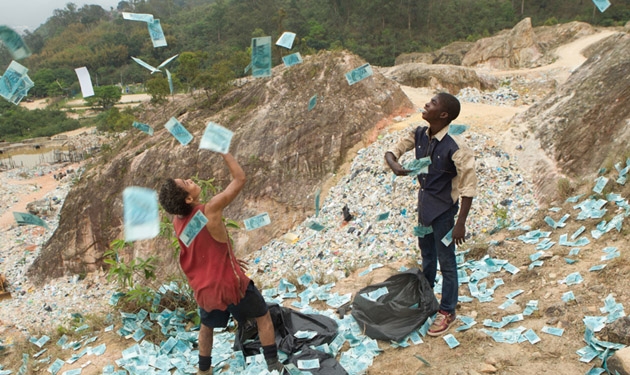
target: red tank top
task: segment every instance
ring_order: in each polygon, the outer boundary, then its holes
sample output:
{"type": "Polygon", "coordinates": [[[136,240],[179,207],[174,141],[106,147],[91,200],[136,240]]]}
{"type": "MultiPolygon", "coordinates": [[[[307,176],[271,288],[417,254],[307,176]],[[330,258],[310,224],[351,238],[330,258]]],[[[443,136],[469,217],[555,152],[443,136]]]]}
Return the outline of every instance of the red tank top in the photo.
{"type": "Polygon", "coordinates": [[[186,226],[196,212],[203,209],[204,205],[197,205],[189,215],[182,218],[177,216],[173,219],[173,223],[181,249],[179,259],[182,268],[194,293],[195,298],[199,306],[208,312],[216,309],[225,311],[229,304],[237,304],[244,295],[250,280],[244,273],[240,267],[229,243],[222,243],[213,238],[207,228],[203,228],[187,248],[179,237],[186,226]]]}

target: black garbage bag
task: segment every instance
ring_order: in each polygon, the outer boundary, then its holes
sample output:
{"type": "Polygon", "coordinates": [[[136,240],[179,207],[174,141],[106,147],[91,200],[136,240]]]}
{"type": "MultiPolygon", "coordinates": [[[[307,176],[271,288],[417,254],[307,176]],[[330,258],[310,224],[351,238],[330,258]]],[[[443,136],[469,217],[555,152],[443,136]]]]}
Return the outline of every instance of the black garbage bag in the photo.
{"type": "Polygon", "coordinates": [[[304,347],[299,353],[295,353],[289,357],[285,363],[292,363],[297,367],[298,360],[304,360],[319,359],[319,368],[304,370],[309,372],[314,375],[348,375],[347,371],[343,368],[337,360],[329,354],[306,347],[304,347]]]}
{"type": "Polygon", "coordinates": [[[439,304],[426,278],[419,269],[414,268],[402,273],[392,276],[383,282],[365,287],[356,294],[352,306],[352,315],[364,331],[366,335],[374,339],[400,341],[413,331],[419,328],[427,319],[438,311],[439,304]],[[375,302],[361,296],[383,287],[388,288],[388,293],[380,297],[375,302]]]}
{"type": "MultiPolygon", "coordinates": [[[[268,304],[269,310],[274,326],[276,339],[276,343],[279,349],[288,354],[294,353],[312,345],[316,346],[332,342],[336,336],[338,327],[334,320],[323,315],[315,314],[304,314],[297,311],[274,304],[268,304]],[[318,333],[312,338],[297,338],[293,335],[298,331],[314,331],[318,333]]],[[[237,334],[235,335],[234,350],[241,350],[245,356],[249,356],[259,354],[261,346],[258,336],[257,326],[255,320],[250,320],[245,324],[239,325],[237,334]]]]}

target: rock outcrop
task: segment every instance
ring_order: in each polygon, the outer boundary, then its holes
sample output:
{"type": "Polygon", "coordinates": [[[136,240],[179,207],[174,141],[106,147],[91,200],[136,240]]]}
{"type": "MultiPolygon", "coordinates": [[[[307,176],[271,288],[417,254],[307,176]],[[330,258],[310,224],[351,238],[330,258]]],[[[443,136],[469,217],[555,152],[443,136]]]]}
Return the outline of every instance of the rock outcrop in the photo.
{"type": "MultiPolygon", "coordinates": [[[[630,48],[630,34],[618,33],[601,41],[593,51],[591,57],[574,72],[565,83],[558,87],[555,94],[551,95],[513,119],[512,125],[524,124],[540,143],[541,151],[547,153],[564,174],[576,178],[583,177],[612,162],[620,161],[627,152],[627,147],[630,137],[630,56],[627,52],[630,48]]],[[[557,175],[547,166],[539,166],[536,175],[547,176],[539,181],[541,185],[548,185],[547,191],[555,191],[557,175]]]]}
{"type": "Polygon", "coordinates": [[[398,56],[395,61],[395,65],[400,65],[410,63],[439,64],[461,65],[463,58],[469,50],[473,47],[475,43],[471,42],[456,41],[436,51],[423,53],[406,53],[398,56]]]}
{"type": "MultiPolygon", "coordinates": [[[[242,165],[248,177],[246,187],[225,213],[225,217],[239,221],[263,212],[268,212],[273,224],[251,232],[241,230],[233,232],[238,254],[250,252],[287,231],[313,211],[314,194],[322,182],[333,175],[344,161],[350,149],[370,137],[372,131],[388,117],[410,111],[413,105],[397,85],[377,72],[371,77],[349,87],[343,74],[365,62],[345,52],[323,52],[304,59],[304,63],[290,68],[275,67],[271,78],[251,80],[231,92],[211,108],[201,107],[191,98],[176,99],[164,106],[147,108],[138,120],[152,125],[156,130],[152,137],[132,131],[111,151],[103,154],[101,164],[90,169],[68,195],[61,212],[59,226],[27,273],[37,283],[68,273],[86,272],[101,266],[103,254],[111,240],[122,237],[122,192],[126,186],[142,186],[158,190],[165,177],[188,177],[196,175],[203,179],[213,178],[214,186],[225,187],[231,178],[219,154],[198,149],[200,138],[209,120],[221,124],[234,132],[230,151],[242,165]],[[196,137],[188,146],[182,146],[161,126],[173,115],[196,137]],[[317,106],[308,112],[309,98],[318,94],[317,106]]],[[[174,258],[167,239],[160,238],[135,242],[132,256],[159,256],[166,264],[174,258]]]]}
{"type": "Polygon", "coordinates": [[[460,66],[442,65],[431,65],[420,63],[409,63],[387,68],[380,68],[383,75],[404,85],[414,87],[427,87],[439,90],[446,90],[453,94],[457,94],[462,88],[469,87],[473,87],[482,90],[492,90],[497,88],[499,84],[498,79],[492,76],[478,73],[475,69],[460,66]]]}
{"type": "Polygon", "coordinates": [[[495,36],[478,40],[462,60],[462,65],[466,66],[487,67],[498,69],[527,68],[534,66],[535,61],[542,57],[542,49],[537,45],[535,34],[531,24],[531,18],[525,18],[520,22],[511,30],[501,32],[495,36]]]}

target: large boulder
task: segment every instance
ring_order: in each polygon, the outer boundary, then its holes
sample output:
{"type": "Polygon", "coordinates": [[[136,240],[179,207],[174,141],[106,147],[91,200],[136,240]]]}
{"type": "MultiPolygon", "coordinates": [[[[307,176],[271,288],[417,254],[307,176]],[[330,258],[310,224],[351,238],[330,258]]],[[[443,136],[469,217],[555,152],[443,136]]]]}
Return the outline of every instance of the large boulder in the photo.
{"type": "MultiPolygon", "coordinates": [[[[273,77],[266,79],[248,79],[213,106],[201,105],[189,96],[174,100],[163,106],[146,108],[138,120],[152,125],[156,130],[152,137],[136,131],[131,132],[110,152],[105,152],[101,159],[102,163],[89,169],[68,195],[62,210],[59,226],[27,273],[36,284],[64,274],[90,271],[101,266],[104,252],[112,240],[122,237],[122,192],[126,186],[143,186],[157,190],[166,177],[185,178],[197,175],[203,179],[214,178],[214,186],[225,187],[230,180],[229,172],[218,154],[198,149],[199,141],[208,121],[214,121],[235,132],[229,149],[243,167],[248,178],[246,187],[224,213],[227,218],[239,221],[263,212],[269,212],[272,224],[251,232],[233,231],[237,254],[248,253],[286,232],[313,212],[313,195],[324,181],[335,174],[351,149],[375,134],[370,134],[389,117],[412,110],[413,106],[397,84],[378,73],[350,87],[344,76],[346,72],[363,64],[360,58],[345,52],[322,52],[315,56],[306,56],[302,64],[288,68],[280,66],[273,69],[273,77]],[[186,146],[182,146],[161,126],[171,117],[176,117],[196,138],[186,146]],[[318,97],[317,107],[308,112],[309,99],[317,93],[318,97]]],[[[173,251],[167,239],[160,236],[156,239],[135,242],[129,256],[158,256],[168,265],[160,271],[174,272],[173,251]]]]}
{"type": "Polygon", "coordinates": [[[462,66],[488,67],[498,69],[526,68],[534,66],[535,62],[543,55],[541,50],[536,42],[536,37],[532,27],[530,18],[525,18],[515,26],[512,30],[499,33],[495,36],[479,40],[475,44],[465,56],[462,61],[462,66]]]}
{"type": "Polygon", "coordinates": [[[438,90],[445,90],[453,94],[457,94],[462,88],[469,87],[473,87],[482,90],[492,90],[497,88],[499,84],[498,79],[492,76],[479,73],[474,69],[465,67],[448,65],[431,65],[419,63],[410,63],[387,68],[380,68],[385,76],[404,85],[414,87],[427,87],[438,90]]]}

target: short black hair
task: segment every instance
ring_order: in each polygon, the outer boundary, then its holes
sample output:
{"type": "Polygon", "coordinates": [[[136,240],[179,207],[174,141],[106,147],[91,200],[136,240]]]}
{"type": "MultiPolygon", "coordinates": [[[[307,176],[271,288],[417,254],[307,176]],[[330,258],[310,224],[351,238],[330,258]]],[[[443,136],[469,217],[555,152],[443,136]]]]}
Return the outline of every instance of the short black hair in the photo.
{"type": "Polygon", "coordinates": [[[442,92],[436,95],[440,98],[440,103],[442,106],[444,111],[448,113],[449,117],[449,122],[455,120],[459,115],[461,107],[459,100],[454,96],[446,92],[442,92]]]}
{"type": "Polygon", "coordinates": [[[186,199],[189,195],[187,191],[182,188],[175,183],[174,179],[168,177],[162,185],[159,194],[159,202],[168,214],[176,215],[187,216],[192,212],[193,208],[190,204],[186,203],[186,199]]]}

